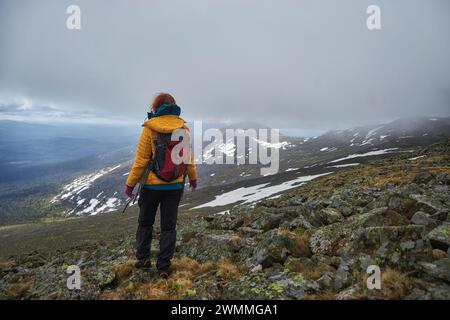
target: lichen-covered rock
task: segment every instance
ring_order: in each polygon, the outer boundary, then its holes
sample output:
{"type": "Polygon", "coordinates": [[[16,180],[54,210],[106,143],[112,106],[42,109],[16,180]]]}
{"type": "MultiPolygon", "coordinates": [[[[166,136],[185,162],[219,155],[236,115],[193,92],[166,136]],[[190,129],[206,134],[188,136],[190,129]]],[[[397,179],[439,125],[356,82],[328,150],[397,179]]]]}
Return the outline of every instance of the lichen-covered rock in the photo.
{"type": "Polygon", "coordinates": [[[270,230],[277,227],[280,223],[283,217],[284,216],[279,214],[265,213],[258,218],[254,221],[252,222],[251,226],[252,228],[261,230],[266,231],[270,230]]]}
{"type": "Polygon", "coordinates": [[[179,248],[180,253],[202,262],[211,261],[217,261],[223,258],[227,258],[231,259],[233,255],[233,248],[231,244],[234,239],[235,234],[231,232],[224,232],[222,233],[207,233],[199,234],[188,242],[182,244],[179,248]]]}
{"type": "Polygon", "coordinates": [[[276,263],[283,263],[287,258],[289,254],[287,247],[286,239],[275,235],[272,237],[266,237],[266,239],[259,243],[255,253],[256,262],[264,267],[268,267],[276,263]]]}
{"type": "Polygon", "coordinates": [[[299,273],[276,273],[272,275],[269,275],[265,273],[255,273],[257,274],[247,275],[225,285],[222,298],[227,299],[250,299],[254,300],[267,299],[301,299],[308,293],[318,292],[320,286],[314,281],[305,279],[303,275],[299,273]]]}
{"type": "Polygon", "coordinates": [[[344,247],[348,246],[353,247],[367,231],[365,229],[370,227],[406,224],[409,222],[406,218],[391,210],[385,207],[371,210],[370,212],[360,215],[351,216],[344,221],[332,224],[315,230],[310,238],[311,251],[315,254],[340,255],[344,247]]]}
{"type": "Polygon", "coordinates": [[[327,225],[335,223],[344,219],[342,215],[337,209],[329,207],[330,208],[325,208],[318,211],[314,213],[315,218],[321,222],[322,224],[327,225]]]}
{"type": "Polygon", "coordinates": [[[445,223],[431,231],[427,236],[427,239],[429,239],[431,246],[434,248],[440,249],[444,251],[448,251],[450,247],[450,223],[445,223]]]}
{"type": "Polygon", "coordinates": [[[434,196],[418,194],[412,194],[408,197],[415,201],[414,208],[415,212],[420,211],[427,212],[425,213],[433,214],[442,210],[445,209],[442,205],[440,201],[434,196]]]}
{"type": "Polygon", "coordinates": [[[308,230],[313,228],[312,224],[302,215],[294,219],[288,224],[288,228],[291,230],[295,230],[301,228],[305,230],[308,230]]]}
{"type": "Polygon", "coordinates": [[[335,281],[335,277],[334,273],[330,272],[327,272],[321,276],[317,281],[317,282],[322,290],[330,289],[330,288],[334,287],[335,281]]]}
{"type": "Polygon", "coordinates": [[[309,247],[307,241],[306,236],[292,232],[281,232],[275,229],[274,231],[266,233],[263,238],[258,244],[255,251],[255,257],[257,264],[260,264],[264,267],[268,267],[276,263],[283,264],[289,255],[296,257],[304,256],[309,254],[309,247]]]}
{"type": "Polygon", "coordinates": [[[400,269],[410,270],[415,268],[415,261],[431,257],[431,247],[424,239],[425,227],[416,225],[409,225],[405,226],[391,226],[371,227],[364,230],[360,244],[352,248],[352,252],[366,252],[371,254],[374,259],[376,259],[379,264],[383,264],[387,263],[391,265],[395,265],[400,269]]]}
{"type": "Polygon", "coordinates": [[[431,262],[419,262],[418,265],[421,270],[428,275],[435,278],[450,282],[450,259],[446,258],[441,259],[431,262]]]}
{"type": "Polygon", "coordinates": [[[429,214],[421,211],[419,211],[415,213],[411,219],[411,222],[418,225],[424,225],[426,226],[437,222],[435,220],[431,218],[429,214]]]}
{"type": "Polygon", "coordinates": [[[103,268],[93,272],[89,273],[89,279],[92,284],[99,287],[101,289],[105,288],[113,282],[115,278],[115,273],[108,269],[104,268],[103,268]]]}
{"type": "Polygon", "coordinates": [[[414,182],[419,184],[423,183],[425,184],[429,182],[434,179],[434,175],[429,172],[420,172],[418,173],[417,173],[413,181],[414,182]]]}
{"type": "Polygon", "coordinates": [[[340,197],[334,196],[331,200],[330,208],[334,208],[338,210],[344,217],[347,217],[353,214],[354,214],[354,209],[353,209],[351,204],[348,203],[340,197]]]}
{"type": "Polygon", "coordinates": [[[354,300],[361,299],[361,288],[359,284],[357,284],[340,292],[334,297],[334,299],[339,300],[354,300]]]}

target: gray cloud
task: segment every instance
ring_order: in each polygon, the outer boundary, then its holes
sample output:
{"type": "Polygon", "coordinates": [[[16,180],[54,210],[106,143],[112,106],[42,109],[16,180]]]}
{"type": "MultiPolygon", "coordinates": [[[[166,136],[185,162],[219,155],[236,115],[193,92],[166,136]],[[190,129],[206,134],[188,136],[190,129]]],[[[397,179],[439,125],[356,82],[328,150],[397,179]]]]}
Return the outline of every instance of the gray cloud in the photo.
{"type": "Polygon", "coordinates": [[[62,113],[64,111],[53,107],[44,105],[31,105],[30,102],[31,101],[24,100],[20,101],[14,101],[8,102],[4,101],[0,101],[0,113],[4,115],[16,115],[14,116],[24,115],[28,113],[35,115],[42,115],[51,117],[62,113]]]}
{"type": "Polygon", "coordinates": [[[104,118],[90,111],[84,110],[73,110],[65,108],[60,108],[49,105],[42,102],[37,103],[28,99],[16,99],[18,98],[10,100],[0,100],[0,119],[17,120],[21,121],[25,120],[29,121],[46,122],[50,121],[55,122],[90,123],[94,123],[105,124],[109,123],[116,124],[127,124],[130,122],[122,121],[116,117],[104,118]]]}
{"type": "Polygon", "coordinates": [[[328,1],[312,0],[296,1],[292,0],[168,1],[159,0],[126,2],[117,0],[63,1],[1,0],[0,8],[0,98],[22,97],[37,101],[47,101],[66,113],[75,114],[87,112],[86,116],[120,119],[127,121],[141,121],[154,92],[167,91],[175,95],[187,119],[247,121],[258,121],[277,127],[321,130],[389,120],[400,117],[424,115],[448,116],[450,108],[450,21],[447,16],[450,8],[448,0],[382,0],[370,1],[362,0],[328,1]],[[76,3],[81,6],[82,14],[82,31],[70,31],[65,28],[66,6],[76,3]],[[382,9],[382,31],[368,31],[365,24],[367,5],[377,3],[382,9]]]}

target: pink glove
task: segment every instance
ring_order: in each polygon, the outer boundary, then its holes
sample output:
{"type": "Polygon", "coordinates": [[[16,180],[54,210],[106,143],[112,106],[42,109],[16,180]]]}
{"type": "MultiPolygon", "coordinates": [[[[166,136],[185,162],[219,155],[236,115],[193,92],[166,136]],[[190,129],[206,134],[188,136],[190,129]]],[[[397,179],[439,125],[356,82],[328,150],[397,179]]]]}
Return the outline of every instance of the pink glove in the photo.
{"type": "Polygon", "coordinates": [[[125,186],[125,187],[124,191],[126,195],[130,198],[133,197],[133,191],[134,187],[125,186]]]}
{"type": "Polygon", "coordinates": [[[191,191],[195,191],[197,187],[197,180],[189,180],[189,187],[193,190],[191,191]]]}

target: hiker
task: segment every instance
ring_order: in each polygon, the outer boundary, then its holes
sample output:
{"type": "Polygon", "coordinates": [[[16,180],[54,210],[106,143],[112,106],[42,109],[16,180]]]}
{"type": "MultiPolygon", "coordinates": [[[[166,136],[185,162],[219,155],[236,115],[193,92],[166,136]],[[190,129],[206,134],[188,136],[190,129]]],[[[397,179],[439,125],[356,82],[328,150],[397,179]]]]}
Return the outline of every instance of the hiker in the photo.
{"type": "Polygon", "coordinates": [[[125,192],[128,197],[133,197],[133,189],[138,182],[143,186],[139,195],[138,205],[140,210],[136,235],[136,243],[137,247],[136,254],[137,261],[135,267],[140,268],[151,268],[150,254],[153,226],[158,206],[160,207],[160,222],[161,227],[160,240],[160,250],[157,256],[157,267],[160,277],[167,278],[170,273],[170,263],[174,253],[176,241],[176,227],[178,207],[184,191],[186,174],[189,179],[189,187],[194,191],[197,186],[197,173],[193,160],[192,153],[189,152],[189,163],[182,163],[176,166],[170,157],[165,156],[166,152],[180,141],[171,141],[171,134],[178,129],[184,129],[189,137],[189,130],[184,121],[180,116],[181,110],[172,95],[165,93],[159,93],[155,98],[151,107],[152,112],[148,113],[148,119],[144,123],[137,150],[136,157],[125,186],[125,192]]]}

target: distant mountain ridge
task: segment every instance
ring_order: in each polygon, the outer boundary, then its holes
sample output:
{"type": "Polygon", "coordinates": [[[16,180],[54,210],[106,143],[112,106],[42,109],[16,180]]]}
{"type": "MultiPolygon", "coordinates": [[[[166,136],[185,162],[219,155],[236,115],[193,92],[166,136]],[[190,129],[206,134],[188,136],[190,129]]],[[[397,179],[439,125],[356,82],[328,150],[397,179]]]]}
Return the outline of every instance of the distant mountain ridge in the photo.
{"type": "MultiPolygon", "coordinates": [[[[335,168],[358,164],[359,161],[372,157],[382,156],[391,152],[398,152],[419,146],[425,146],[441,140],[450,138],[450,118],[427,118],[401,119],[385,124],[366,126],[328,132],[316,138],[304,139],[285,137],[280,141],[284,143],[280,149],[280,173],[272,177],[268,177],[265,181],[279,181],[281,176],[289,180],[288,176],[295,178],[295,174],[302,168],[322,168],[331,167],[335,168]]],[[[62,201],[72,209],[66,211],[71,214],[96,214],[114,211],[122,207],[126,201],[121,192],[132,163],[131,159],[111,166],[115,169],[105,172],[98,176],[94,172],[79,178],[88,185],[80,191],[65,197],[64,190],[52,200],[56,202],[62,201]],[[89,177],[97,177],[91,182],[89,177]]],[[[214,165],[198,164],[200,187],[217,187],[234,185],[237,189],[245,180],[251,185],[252,180],[254,185],[260,183],[261,177],[259,171],[261,165],[214,165]]],[[[77,182],[73,181],[63,188],[69,189],[77,182]]],[[[239,125],[228,125],[228,128],[243,127],[239,125]]],[[[231,151],[236,154],[235,150],[231,151]]]]}

